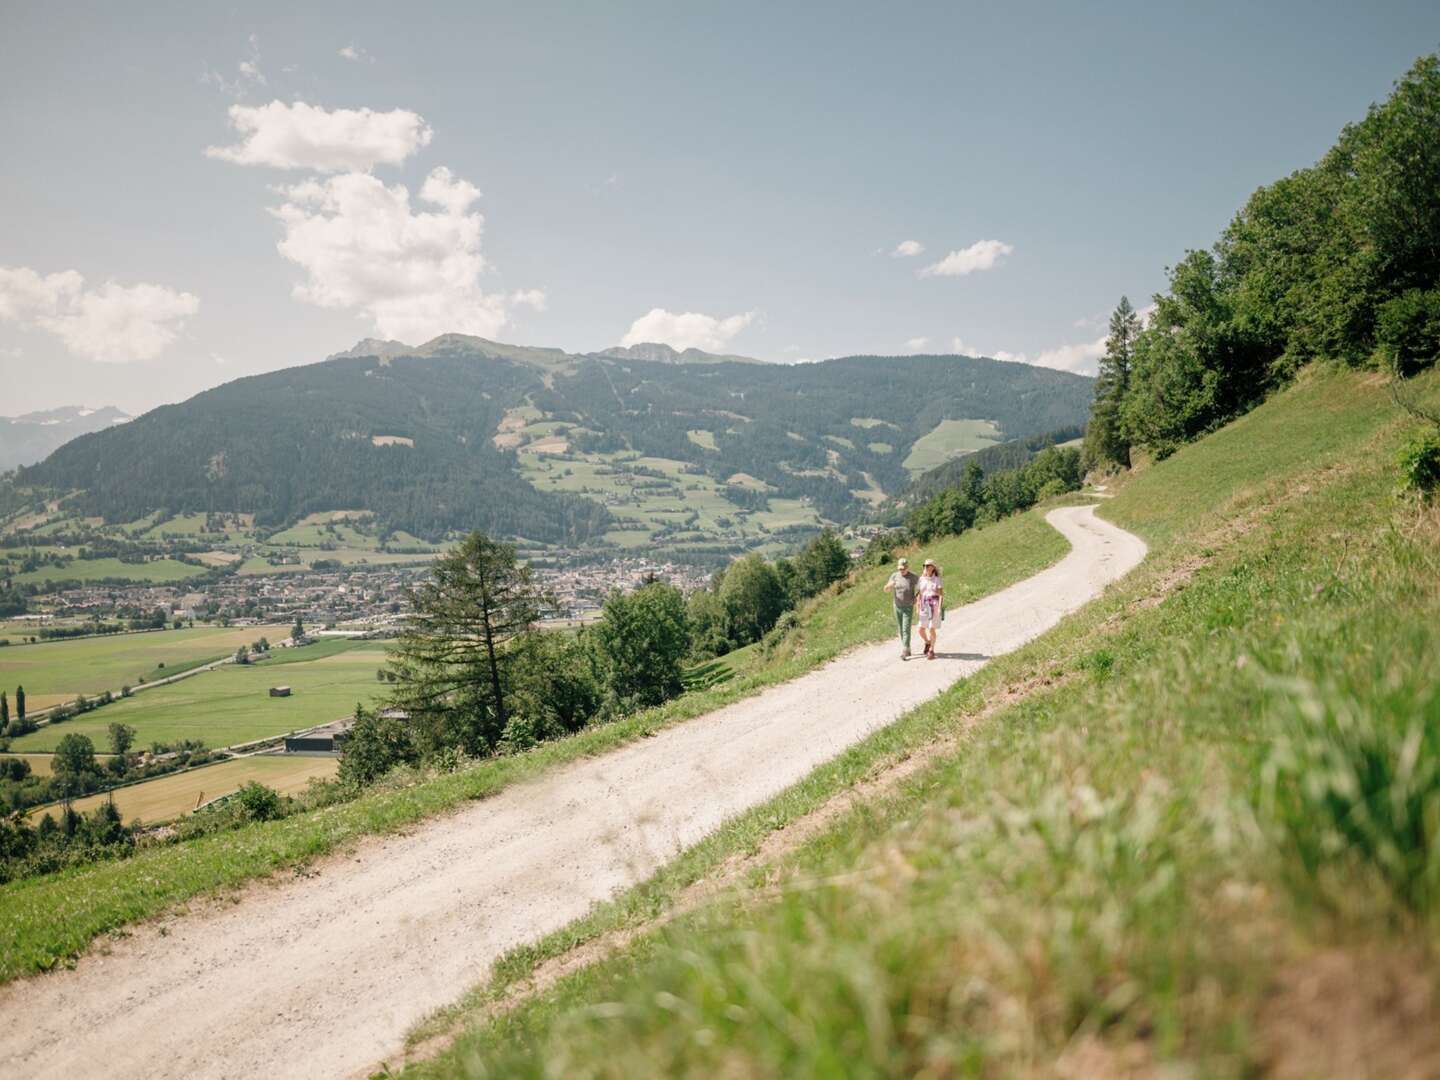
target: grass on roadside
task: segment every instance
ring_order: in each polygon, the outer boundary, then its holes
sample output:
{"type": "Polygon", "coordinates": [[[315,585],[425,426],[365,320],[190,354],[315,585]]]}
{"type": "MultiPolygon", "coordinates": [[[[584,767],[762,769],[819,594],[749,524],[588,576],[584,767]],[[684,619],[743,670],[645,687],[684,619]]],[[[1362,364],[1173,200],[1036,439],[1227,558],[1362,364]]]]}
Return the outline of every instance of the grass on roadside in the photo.
{"type": "Polygon", "coordinates": [[[1435,1050],[1436,1003],[1392,1007],[1399,991],[1434,985],[1440,841],[1440,771],[1426,733],[1440,728],[1432,659],[1440,653],[1440,519],[1395,503],[1388,461],[1403,424],[1384,404],[1383,390],[1351,375],[1317,374],[1232,427],[1135,477],[1103,512],[1151,540],[1153,559],[1077,616],[876,737],[903,745],[866,744],[832,765],[683,856],[653,881],[542,944],[508,956],[470,1006],[496,998],[548,957],[611,926],[643,927],[686,883],[863,773],[863,762],[905,752],[905,739],[954,734],[962,746],[894,791],[861,807],[763,873],[766,893],[727,894],[470,1030],[438,1057],[407,1070],[417,1076],[831,1075],[1110,1074],[1174,1066],[1201,1075],[1250,1075],[1275,1065],[1279,1054],[1313,1054],[1297,1075],[1379,1068],[1395,1075],[1435,1050]],[[1349,949],[1365,978],[1333,990],[1371,998],[1362,1009],[1329,1010],[1324,996],[1285,993],[1313,976],[1316,955],[1349,949]],[[977,712],[1014,687],[1032,692],[972,728],[977,712]],[[1381,961],[1395,955],[1412,982],[1398,986],[1381,961]],[[1287,1023],[1314,1046],[1284,1041],[1287,1023]]]}
{"type": "MultiPolygon", "coordinates": [[[[367,834],[391,831],[570,761],[605,752],[675,721],[694,717],[806,672],[849,648],[893,633],[887,599],[878,591],[888,571],[883,568],[863,573],[855,586],[834,597],[821,597],[801,612],[802,627],[768,658],[749,655],[728,681],[678,698],[662,707],[512,756],[490,759],[446,776],[403,779],[347,803],[173,846],[154,847],[123,861],[97,864],[0,886],[0,982],[50,966],[81,951],[93,938],[184,901],[326,854],[367,834]]],[[[1043,569],[1062,557],[1068,546],[1036,510],[932,547],[935,557],[962,581],[970,597],[992,592],[1043,569]]],[[[323,662],[351,659],[353,652],[323,662]]]]}

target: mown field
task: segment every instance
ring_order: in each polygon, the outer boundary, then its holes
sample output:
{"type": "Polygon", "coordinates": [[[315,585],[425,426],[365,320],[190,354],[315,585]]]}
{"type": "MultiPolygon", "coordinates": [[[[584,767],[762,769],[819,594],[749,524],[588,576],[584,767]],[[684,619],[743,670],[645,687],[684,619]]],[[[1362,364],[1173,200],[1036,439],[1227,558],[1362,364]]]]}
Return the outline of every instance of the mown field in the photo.
{"type": "Polygon", "coordinates": [[[118,692],[122,686],[151,682],[205,662],[232,655],[240,645],[252,643],[262,636],[274,641],[288,637],[288,626],[254,626],[241,628],[199,627],[13,645],[0,650],[0,684],[13,698],[16,685],[24,685],[29,708],[37,709],[76,698],[79,694],[94,695],[107,689],[118,692]]]}
{"type": "MultiPolygon", "coordinates": [[[[191,811],[202,801],[208,801],[234,791],[251,782],[261,783],[283,794],[291,794],[303,790],[310,780],[333,777],[338,767],[338,758],[296,755],[261,755],[232,760],[154,779],[110,792],[75,800],[71,805],[79,812],[88,812],[112,798],[122,818],[127,824],[139,821],[152,824],[173,819],[191,811]]],[[[53,806],[31,812],[30,819],[36,819],[53,810],[53,806]]]]}
{"type": "MultiPolygon", "coordinates": [[[[1394,447],[1412,427],[1371,377],[1318,371],[1241,420],[1155,465],[1140,467],[1101,512],[1152,543],[1148,562],[1060,627],[906,717],[792,791],[729,826],[630,896],[499,964],[496,980],[468,1001],[475,1020],[448,1052],[405,1071],[420,1077],[697,1075],[1432,1076],[1439,1055],[1440,911],[1440,698],[1433,661],[1440,653],[1440,515],[1395,498],[1394,447]],[[779,846],[685,916],[653,925],[688,886],[772,836],[779,846]],[[559,972],[528,997],[522,988],[538,965],[612,929],[628,936],[601,964],[559,972]],[[864,779],[871,794],[789,845],[778,831],[864,779]],[[909,776],[885,785],[882,770],[909,758],[909,776]],[[520,994],[518,1008],[495,1007],[504,993],[520,994]]],[[[1430,376],[1426,393],[1440,405],[1440,377],[1430,376]]],[[[453,1031],[464,1010],[428,1031],[453,1031]]]]}
{"type": "Polygon", "coordinates": [[[56,725],[49,725],[12,741],[14,751],[51,751],[67,733],[78,732],[90,737],[98,749],[106,747],[108,725],[119,721],[136,728],[136,746],[145,747],[154,742],[173,743],[181,739],[202,740],[207,747],[217,748],[282,734],[349,716],[357,702],[368,702],[380,689],[375,673],[384,663],[385,649],[382,643],[327,641],[298,649],[277,652],[275,659],[248,665],[227,665],[182,681],[148,690],[56,725]],[[270,686],[291,685],[292,697],[270,698],[270,686]]]}
{"type": "Polygon", "coordinates": [[[14,575],[14,580],[21,584],[44,583],[74,580],[86,582],[108,579],[121,579],[126,581],[163,584],[181,581],[204,574],[206,569],[168,558],[155,559],[140,563],[127,563],[115,558],[79,559],[62,566],[49,565],[14,575]]]}
{"type": "Polygon", "coordinates": [[[928,433],[915,441],[902,465],[913,474],[917,475],[956,457],[1002,441],[1003,437],[992,421],[969,419],[954,420],[948,419],[942,421],[928,433]]]}

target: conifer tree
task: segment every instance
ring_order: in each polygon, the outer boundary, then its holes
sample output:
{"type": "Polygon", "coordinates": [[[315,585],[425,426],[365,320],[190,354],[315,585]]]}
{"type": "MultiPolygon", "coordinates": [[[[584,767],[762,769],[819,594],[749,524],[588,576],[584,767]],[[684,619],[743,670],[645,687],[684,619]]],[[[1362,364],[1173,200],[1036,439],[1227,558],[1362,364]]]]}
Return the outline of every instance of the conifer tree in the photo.
{"type": "Polygon", "coordinates": [[[1135,343],[1141,329],[1141,320],[1126,297],[1122,296],[1110,319],[1108,335],[1095,386],[1095,397],[1085,441],[1085,457],[1087,467],[1116,464],[1129,469],[1131,441],[1124,427],[1120,406],[1129,387],[1135,343]]]}
{"type": "Polygon", "coordinates": [[[458,746],[476,755],[494,749],[508,721],[509,668],[517,656],[506,644],[538,619],[542,596],[528,569],[517,561],[514,546],[496,542],[477,529],[447,555],[435,561],[430,578],[407,594],[414,610],[392,654],[391,663],[398,680],[393,702],[421,721],[431,745],[458,746]]]}

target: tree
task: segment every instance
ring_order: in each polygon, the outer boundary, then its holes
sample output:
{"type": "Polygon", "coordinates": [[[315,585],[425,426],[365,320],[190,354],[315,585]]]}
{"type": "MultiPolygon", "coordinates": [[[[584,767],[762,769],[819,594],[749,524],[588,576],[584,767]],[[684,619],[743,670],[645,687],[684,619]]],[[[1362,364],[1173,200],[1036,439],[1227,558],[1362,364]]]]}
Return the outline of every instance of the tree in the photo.
{"type": "Polygon", "coordinates": [[[249,650],[246,646],[242,645],[238,647],[234,657],[234,662],[238,665],[247,665],[250,661],[250,654],[249,650]]]}
{"type": "Polygon", "coordinates": [[[17,719],[23,722],[26,718],[25,694],[23,685],[18,685],[16,691],[16,697],[15,695],[17,719]]]}
{"type": "Polygon", "coordinates": [[[108,731],[111,747],[114,754],[121,756],[125,755],[133,744],[136,733],[136,729],[132,726],[118,722],[113,722],[108,725],[108,731]]]}
{"type": "Polygon", "coordinates": [[[98,772],[92,740],[82,734],[73,732],[64,736],[57,745],[52,758],[52,768],[55,773],[71,777],[79,777],[98,772]]]}
{"type": "Polygon", "coordinates": [[[796,595],[803,598],[818,594],[834,582],[842,579],[849,573],[850,561],[848,551],[833,530],[827,528],[811,541],[794,559],[796,579],[795,584],[796,595]]]}
{"type": "Polygon", "coordinates": [[[509,711],[507,700],[508,669],[517,654],[506,645],[536,621],[543,598],[528,568],[518,563],[513,546],[494,541],[476,530],[448,554],[434,562],[430,578],[407,593],[413,612],[392,653],[391,667],[398,679],[393,702],[425,722],[431,747],[458,746],[475,755],[491,752],[505,730],[509,711]]]}
{"type": "Polygon", "coordinates": [[[511,712],[503,738],[508,749],[519,749],[582,729],[602,708],[605,691],[593,633],[538,630],[522,634],[510,645],[516,654],[511,670],[511,712]]]}
{"type": "Polygon", "coordinates": [[[0,689],[0,732],[1,734],[8,725],[10,716],[10,712],[8,698],[4,691],[0,689]]]}
{"type": "Polygon", "coordinates": [[[1109,332],[1095,385],[1095,397],[1085,443],[1086,460],[1095,465],[1117,464],[1125,468],[1130,468],[1130,442],[1122,421],[1120,406],[1129,388],[1136,339],[1141,329],[1140,320],[1126,296],[1122,296],[1110,319],[1109,332]]]}
{"type": "Polygon", "coordinates": [[[357,704],[354,722],[342,746],[339,777],[343,782],[358,786],[368,785],[384,775],[398,764],[415,764],[419,756],[408,726],[400,717],[378,710],[367,710],[357,704]]]}
{"type": "Polygon", "coordinates": [[[602,619],[591,629],[608,688],[619,701],[644,706],[657,705],[682,691],[682,664],[691,647],[684,599],[677,588],[657,581],[627,594],[613,591],[604,603],[602,619]]]}
{"type": "Polygon", "coordinates": [[[714,588],[697,590],[691,594],[687,603],[687,620],[690,630],[693,656],[702,659],[709,659],[722,655],[731,649],[728,613],[714,588]]]}
{"type": "Polygon", "coordinates": [[[295,621],[291,630],[291,637],[292,641],[298,643],[304,640],[305,636],[305,630],[301,617],[297,614],[295,621]]]}
{"type": "Polygon", "coordinates": [[[774,569],[761,556],[752,553],[734,562],[726,571],[718,593],[727,613],[730,639],[737,646],[759,640],[774,624],[786,607],[786,599],[783,587],[774,569]]]}

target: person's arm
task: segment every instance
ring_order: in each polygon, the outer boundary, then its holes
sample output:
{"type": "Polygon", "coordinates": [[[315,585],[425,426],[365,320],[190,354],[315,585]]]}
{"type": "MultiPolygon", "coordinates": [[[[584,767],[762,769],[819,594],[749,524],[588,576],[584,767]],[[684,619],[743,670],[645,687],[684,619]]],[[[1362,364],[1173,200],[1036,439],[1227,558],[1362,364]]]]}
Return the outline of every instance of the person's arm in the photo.
{"type": "Polygon", "coordinates": [[[894,575],[892,574],[887,580],[886,584],[882,588],[882,592],[892,592],[894,585],[894,575]]]}

